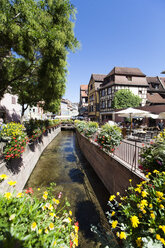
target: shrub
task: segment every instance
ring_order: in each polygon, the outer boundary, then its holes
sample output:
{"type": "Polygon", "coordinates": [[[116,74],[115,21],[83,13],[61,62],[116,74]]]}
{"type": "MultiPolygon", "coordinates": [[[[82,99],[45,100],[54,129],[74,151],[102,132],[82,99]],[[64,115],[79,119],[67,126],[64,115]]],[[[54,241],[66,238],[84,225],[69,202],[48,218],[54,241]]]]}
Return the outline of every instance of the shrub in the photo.
{"type": "Polygon", "coordinates": [[[148,171],[153,172],[155,169],[159,171],[165,171],[165,141],[161,140],[158,138],[155,142],[151,142],[149,146],[143,148],[142,152],[140,155],[141,158],[139,168],[146,174],[148,171]]]}
{"type": "MultiPolygon", "coordinates": [[[[2,195],[0,193],[0,217],[1,221],[0,228],[0,247],[8,247],[13,248],[15,247],[19,248],[26,247],[30,248],[35,247],[50,247],[48,248],[57,247],[57,248],[64,247],[74,247],[78,246],[78,225],[76,222],[74,225],[74,219],[72,219],[72,212],[68,210],[69,204],[66,200],[63,204],[60,201],[60,196],[55,196],[53,193],[53,189],[54,185],[52,184],[50,188],[45,191],[40,199],[32,196],[33,192],[32,188],[27,189],[23,192],[17,193],[13,193],[7,192],[2,195]]],[[[5,175],[0,175],[0,179],[5,179],[5,175]]],[[[10,185],[14,185],[16,182],[9,181],[10,185]]]]}
{"type": "Polygon", "coordinates": [[[101,130],[96,139],[96,141],[100,146],[100,147],[106,151],[111,152],[113,152],[115,148],[115,147],[119,145],[122,139],[121,130],[118,126],[114,125],[104,124],[106,125],[102,126],[101,130]]]}
{"type": "MultiPolygon", "coordinates": [[[[131,184],[131,178],[130,181],[130,186],[127,191],[127,196],[123,197],[120,197],[120,204],[116,199],[116,195],[111,195],[108,204],[112,210],[108,214],[108,218],[113,230],[115,230],[117,236],[120,240],[124,240],[124,247],[128,248],[129,247],[135,248],[136,247],[163,247],[165,244],[165,225],[164,221],[165,211],[165,172],[160,172],[154,169],[153,174],[149,173],[146,177],[149,179],[147,181],[143,181],[134,188],[131,184]]],[[[118,198],[120,193],[117,193],[118,198]]]]}
{"type": "Polygon", "coordinates": [[[6,139],[9,141],[7,142],[3,152],[4,158],[8,160],[15,158],[19,158],[24,151],[27,143],[28,143],[28,138],[25,132],[24,131],[24,126],[18,123],[10,122],[11,123],[7,123],[3,128],[0,134],[1,138],[6,139]]]}

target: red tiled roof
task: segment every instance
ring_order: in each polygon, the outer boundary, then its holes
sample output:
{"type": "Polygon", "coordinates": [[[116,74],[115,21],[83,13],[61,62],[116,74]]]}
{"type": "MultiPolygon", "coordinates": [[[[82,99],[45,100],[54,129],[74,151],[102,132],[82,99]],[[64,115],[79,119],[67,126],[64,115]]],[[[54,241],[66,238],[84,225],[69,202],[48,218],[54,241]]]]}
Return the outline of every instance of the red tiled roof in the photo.
{"type": "Polygon", "coordinates": [[[144,73],[143,74],[139,68],[120,67],[114,67],[112,70],[106,77],[112,75],[123,75],[138,76],[146,76],[144,73]]]}
{"type": "Polygon", "coordinates": [[[163,97],[162,98],[160,94],[156,93],[151,94],[147,93],[147,101],[153,103],[165,103],[165,99],[163,97]]]}
{"type": "Polygon", "coordinates": [[[80,85],[80,90],[88,90],[88,85],[80,85]]]}

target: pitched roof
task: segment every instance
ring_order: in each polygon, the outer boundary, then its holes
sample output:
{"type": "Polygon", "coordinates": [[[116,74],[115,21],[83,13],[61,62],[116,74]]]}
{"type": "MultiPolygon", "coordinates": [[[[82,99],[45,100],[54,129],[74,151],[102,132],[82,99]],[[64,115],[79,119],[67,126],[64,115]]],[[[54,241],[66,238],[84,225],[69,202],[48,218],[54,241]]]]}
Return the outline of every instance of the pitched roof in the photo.
{"type": "Polygon", "coordinates": [[[165,77],[160,77],[160,79],[165,90],[165,77]]]}
{"type": "Polygon", "coordinates": [[[92,74],[94,80],[100,82],[100,81],[103,82],[103,81],[106,76],[105,74],[92,74]]]}
{"type": "Polygon", "coordinates": [[[147,101],[151,103],[164,103],[165,105],[165,100],[160,94],[156,93],[151,94],[147,93],[147,101]]]}
{"type": "Polygon", "coordinates": [[[118,75],[123,75],[138,76],[146,76],[144,73],[143,74],[139,68],[120,67],[114,67],[111,71],[106,77],[110,76],[111,75],[115,75],[113,74],[118,75]]]}
{"type": "Polygon", "coordinates": [[[88,90],[88,85],[80,85],[80,90],[88,90]]]}
{"type": "Polygon", "coordinates": [[[83,97],[87,97],[87,92],[85,91],[81,91],[81,96],[83,97]]]}
{"type": "Polygon", "coordinates": [[[148,83],[160,83],[160,80],[159,82],[158,77],[146,77],[148,83]]]}

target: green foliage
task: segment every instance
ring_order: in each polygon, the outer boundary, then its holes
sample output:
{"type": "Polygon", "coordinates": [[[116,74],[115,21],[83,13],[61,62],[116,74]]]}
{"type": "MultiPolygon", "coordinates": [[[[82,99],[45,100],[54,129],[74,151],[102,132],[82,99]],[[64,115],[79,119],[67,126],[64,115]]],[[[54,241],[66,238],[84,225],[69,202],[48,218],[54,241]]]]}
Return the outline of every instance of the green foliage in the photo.
{"type": "MultiPolygon", "coordinates": [[[[1,218],[0,227],[0,247],[8,247],[12,248],[16,247],[19,248],[26,247],[30,248],[35,247],[51,247],[49,248],[58,247],[56,248],[65,247],[70,247],[70,242],[74,243],[74,247],[78,246],[78,226],[76,222],[74,225],[74,219],[72,219],[72,212],[68,210],[69,203],[65,200],[66,201],[61,201],[58,196],[53,193],[54,186],[50,186],[43,194],[41,198],[32,197],[33,191],[32,187],[21,193],[13,193],[7,192],[2,195],[0,193],[0,220],[1,218]]],[[[9,181],[9,185],[14,185],[16,182],[9,181]]],[[[5,178],[5,175],[0,175],[0,178],[5,178]]]]}
{"type": "Polygon", "coordinates": [[[109,125],[108,123],[103,126],[102,126],[101,130],[98,135],[95,141],[100,145],[100,149],[101,148],[108,152],[113,152],[115,148],[115,147],[119,145],[122,139],[121,130],[118,126],[114,125],[109,125]]]}
{"type": "Polygon", "coordinates": [[[10,122],[4,126],[0,134],[0,137],[4,139],[8,140],[4,149],[3,154],[5,159],[8,160],[15,158],[19,158],[24,151],[27,143],[28,143],[28,139],[27,135],[24,131],[24,126],[18,123],[10,122]]]}
{"type": "Polygon", "coordinates": [[[55,112],[57,109],[57,101],[63,96],[65,89],[65,84],[67,69],[67,64],[66,62],[68,51],[74,51],[77,46],[78,48],[78,42],[74,35],[73,29],[75,17],[75,9],[69,0],[53,0],[49,1],[45,0],[41,1],[29,0],[12,1],[8,0],[0,1],[0,75],[0,97],[2,97],[8,86],[12,87],[14,92],[18,94],[20,104],[33,104],[39,100],[45,102],[44,109],[55,112]]]}
{"type": "Polygon", "coordinates": [[[88,121],[88,126],[91,127],[93,127],[97,129],[99,126],[97,122],[94,122],[90,121],[89,123],[88,121]]]}
{"type": "Polygon", "coordinates": [[[140,106],[141,100],[141,98],[139,96],[135,95],[128,89],[120,89],[122,90],[118,90],[115,94],[113,101],[113,108],[116,109],[132,107],[136,107],[140,106]]]}
{"type": "MultiPolygon", "coordinates": [[[[158,247],[164,247],[165,243],[165,227],[164,223],[165,207],[165,172],[160,172],[155,170],[152,176],[150,172],[147,176],[148,180],[147,181],[143,181],[134,188],[131,184],[126,193],[127,195],[124,197],[120,197],[120,203],[115,199],[117,199],[115,195],[111,195],[108,204],[111,209],[108,215],[109,222],[111,223],[112,227],[115,231],[118,238],[124,240],[123,244],[125,248],[132,247],[130,248],[143,247],[153,248],[158,247]]],[[[119,193],[117,193],[117,197],[119,198],[119,193]]],[[[130,183],[132,181],[130,178],[130,183]]]]}
{"type": "Polygon", "coordinates": [[[79,132],[83,134],[85,136],[89,138],[92,138],[97,131],[98,129],[98,124],[95,122],[89,122],[76,120],[75,122],[74,122],[79,132]]]}
{"type": "Polygon", "coordinates": [[[149,172],[153,172],[155,169],[159,171],[165,171],[165,141],[157,139],[155,142],[151,142],[149,146],[143,148],[142,152],[140,155],[141,158],[139,168],[145,173],[149,172]]]}

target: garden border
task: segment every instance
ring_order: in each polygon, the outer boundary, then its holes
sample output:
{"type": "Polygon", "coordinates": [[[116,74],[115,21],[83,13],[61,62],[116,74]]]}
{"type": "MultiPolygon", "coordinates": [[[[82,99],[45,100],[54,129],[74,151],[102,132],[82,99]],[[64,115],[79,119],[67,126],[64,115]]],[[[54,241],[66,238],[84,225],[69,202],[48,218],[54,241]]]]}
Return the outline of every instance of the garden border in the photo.
{"type": "Polygon", "coordinates": [[[61,131],[61,126],[57,126],[59,127],[54,128],[56,127],[51,128],[41,135],[41,137],[37,139],[34,143],[27,145],[25,151],[22,155],[22,159],[14,159],[9,162],[2,161],[0,165],[0,174],[5,174],[9,176],[8,180],[4,180],[0,185],[0,193],[8,192],[12,192],[14,189],[19,192],[22,191],[35,166],[37,163],[41,155],[44,150],[49,144],[61,131]],[[6,181],[12,180],[17,182],[14,188],[8,185],[6,181]]]}

